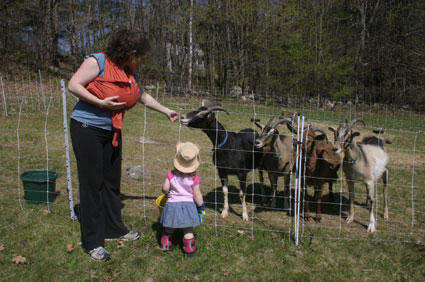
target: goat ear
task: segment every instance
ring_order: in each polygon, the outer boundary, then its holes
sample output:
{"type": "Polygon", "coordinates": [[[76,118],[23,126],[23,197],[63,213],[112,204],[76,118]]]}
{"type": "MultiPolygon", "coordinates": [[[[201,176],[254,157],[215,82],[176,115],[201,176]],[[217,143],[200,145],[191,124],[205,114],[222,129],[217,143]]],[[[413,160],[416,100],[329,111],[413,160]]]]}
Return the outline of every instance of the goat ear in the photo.
{"type": "Polygon", "coordinates": [[[360,136],[360,133],[358,132],[352,132],[352,139],[355,137],[360,136]]]}
{"type": "Polygon", "coordinates": [[[251,118],[251,122],[254,122],[255,125],[261,129],[262,132],[265,126],[259,123],[259,122],[262,120],[258,119],[251,118]]]}
{"type": "Polygon", "coordinates": [[[333,132],[336,132],[336,129],[333,127],[329,126],[328,129],[333,132]]]}
{"type": "Polygon", "coordinates": [[[210,112],[207,117],[209,120],[214,119],[215,119],[215,113],[214,112],[210,112]]]}

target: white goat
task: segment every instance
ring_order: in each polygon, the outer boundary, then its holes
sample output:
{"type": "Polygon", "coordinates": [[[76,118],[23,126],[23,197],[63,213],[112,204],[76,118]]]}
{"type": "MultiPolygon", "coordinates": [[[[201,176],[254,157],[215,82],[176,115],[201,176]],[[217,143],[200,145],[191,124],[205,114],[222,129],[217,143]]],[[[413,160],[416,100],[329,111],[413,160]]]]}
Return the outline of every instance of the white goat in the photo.
{"type": "Polygon", "coordinates": [[[386,187],[388,179],[388,169],[389,157],[383,146],[384,142],[390,144],[390,140],[385,140],[375,137],[366,137],[359,143],[352,140],[361,133],[352,131],[352,127],[359,122],[365,126],[365,122],[362,119],[358,118],[352,120],[348,125],[346,120],[341,122],[338,129],[329,126],[329,130],[333,131],[335,140],[333,149],[335,153],[341,154],[344,153],[343,165],[342,165],[346,178],[349,189],[350,207],[349,215],[347,218],[347,223],[353,222],[354,218],[354,182],[361,182],[365,184],[367,191],[367,203],[369,207],[369,223],[367,232],[376,232],[376,224],[373,211],[373,206],[375,199],[375,184],[381,177],[384,185],[383,189],[384,199],[384,220],[388,220],[388,195],[386,187]]]}

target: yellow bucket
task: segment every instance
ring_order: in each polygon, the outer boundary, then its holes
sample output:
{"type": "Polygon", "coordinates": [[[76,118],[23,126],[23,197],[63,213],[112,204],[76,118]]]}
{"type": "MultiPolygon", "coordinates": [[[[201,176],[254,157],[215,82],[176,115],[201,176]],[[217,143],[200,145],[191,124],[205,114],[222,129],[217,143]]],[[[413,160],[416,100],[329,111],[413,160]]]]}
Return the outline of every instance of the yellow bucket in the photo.
{"type": "Polygon", "coordinates": [[[156,198],[156,203],[159,209],[160,214],[161,214],[164,207],[166,203],[168,198],[166,194],[164,194],[160,195],[160,196],[156,198]]]}

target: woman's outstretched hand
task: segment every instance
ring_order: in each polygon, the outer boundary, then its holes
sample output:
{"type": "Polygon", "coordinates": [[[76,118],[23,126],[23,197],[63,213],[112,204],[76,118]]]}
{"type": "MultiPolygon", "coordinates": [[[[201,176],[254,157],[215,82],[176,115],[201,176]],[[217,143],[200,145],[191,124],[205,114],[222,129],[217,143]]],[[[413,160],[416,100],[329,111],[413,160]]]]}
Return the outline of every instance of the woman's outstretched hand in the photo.
{"type": "Polygon", "coordinates": [[[176,112],[172,110],[170,110],[170,111],[167,115],[168,119],[173,122],[177,120],[178,120],[179,116],[180,115],[176,112]]]}

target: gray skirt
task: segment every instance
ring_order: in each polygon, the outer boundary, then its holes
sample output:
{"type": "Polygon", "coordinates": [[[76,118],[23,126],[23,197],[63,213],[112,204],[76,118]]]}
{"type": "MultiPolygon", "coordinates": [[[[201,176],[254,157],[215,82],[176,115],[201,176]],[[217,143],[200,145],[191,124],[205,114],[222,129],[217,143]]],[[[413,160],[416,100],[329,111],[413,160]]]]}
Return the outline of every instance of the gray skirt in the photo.
{"type": "Polygon", "coordinates": [[[197,226],[201,224],[200,218],[195,204],[194,202],[167,202],[162,212],[160,222],[163,227],[174,228],[183,228],[197,226]]]}

